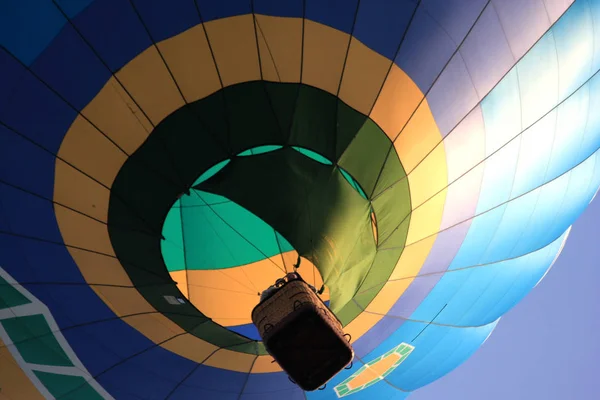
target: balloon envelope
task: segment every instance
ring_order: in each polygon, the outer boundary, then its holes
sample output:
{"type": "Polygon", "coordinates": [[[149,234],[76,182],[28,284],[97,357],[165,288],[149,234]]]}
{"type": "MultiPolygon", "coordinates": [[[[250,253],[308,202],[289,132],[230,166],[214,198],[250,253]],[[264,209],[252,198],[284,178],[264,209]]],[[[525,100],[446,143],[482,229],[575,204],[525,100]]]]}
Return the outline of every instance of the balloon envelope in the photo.
{"type": "Polygon", "coordinates": [[[590,202],[600,186],[600,61],[599,0],[447,1],[195,0],[26,0],[0,4],[0,389],[8,398],[107,399],[401,399],[459,366],[488,338],[502,316],[540,282],[560,253],[572,224],[590,202]],[[249,316],[262,291],[293,268],[299,256],[301,276],[317,288],[352,338],[356,361],[319,391],[305,393],[293,384],[265,350],[249,316]]]}

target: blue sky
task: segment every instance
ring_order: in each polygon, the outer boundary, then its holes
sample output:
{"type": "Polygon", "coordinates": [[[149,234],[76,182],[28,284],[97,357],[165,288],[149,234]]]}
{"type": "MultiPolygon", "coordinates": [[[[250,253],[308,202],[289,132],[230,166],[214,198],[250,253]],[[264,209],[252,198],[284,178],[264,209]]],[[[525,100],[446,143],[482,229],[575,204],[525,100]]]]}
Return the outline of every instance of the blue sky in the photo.
{"type": "Polygon", "coordinates": [[[469,400],[570,399],[579,400],[596,399],[600,390],[600,278],[600,196],[598,196],[576,222],[562,254],[541,283],[514,308],[506,314],[488,341],[466,362],[451,373],[410,396],[410,400],[427,400],[452,399],[469,400]]]}

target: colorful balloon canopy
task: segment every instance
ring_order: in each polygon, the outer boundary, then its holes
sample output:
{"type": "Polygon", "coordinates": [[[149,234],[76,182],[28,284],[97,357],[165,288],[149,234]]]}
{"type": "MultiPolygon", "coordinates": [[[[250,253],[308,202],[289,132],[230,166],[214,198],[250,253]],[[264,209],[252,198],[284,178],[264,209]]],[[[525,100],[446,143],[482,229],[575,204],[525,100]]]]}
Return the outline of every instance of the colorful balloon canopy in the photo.
{"type": "Polygon", "coordinates": [[[593,198],[600,184],[600,0],[283,0],[11,0],[0,2],[0,398],[15,399],[334,399],[400,399],[456,368],[486,340],[502,316],[541,280],[560,252],[572,224],[593,198]],[[324,288],[323,298],[351,335],[356,357],[352,367],[336,376],[324,390],[305,393],[293,384],[266,351],[249,317],[261,291],[292,268],[300,255],[299,273],[310,283],[324,288]]]}

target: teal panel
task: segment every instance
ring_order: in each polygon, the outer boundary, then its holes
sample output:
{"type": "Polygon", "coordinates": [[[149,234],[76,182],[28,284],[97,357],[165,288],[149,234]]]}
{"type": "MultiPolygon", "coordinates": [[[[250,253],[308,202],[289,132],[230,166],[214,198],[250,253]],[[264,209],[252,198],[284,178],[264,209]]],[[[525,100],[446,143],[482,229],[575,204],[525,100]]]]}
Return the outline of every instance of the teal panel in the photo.
{"type": "Polygon", "coordinates": [[[50,373],[39,371],[34,371],[35,375],[56,399],[65,400],[103,400],[103,397],[93,388],[89,385],[83,377],[77,376],[63,375],[50,373]]]}
{"type": "Polygon", "coordinates": [[[30,301],[14,287],[7,282],[7,281],[0,277],[0,309],[4,309],[14,307],[21,305],[30,303],[30,301]]]}
{"type": "Polygon", "coordinates": [[[318,153],[314,151],[296,146],[292,146],[293,149],[310,158],[322,164],[327,165],[332,165],[332,162],[325,157],[318,153]]]}
{"type": "Polygon", "coordinates": [[[189,196],[185,195],[180,200],[180,225],[176,227],[176,217],[172,218],[175,222],[168,221],[173,230],[181,229],[183,241],[182,245],[185,255],[185,264],[189,270],[205,270],[229,268],[252,263],[280,254],[280,245],[283,251],[293,250],[288,242],[278,243],[274,229],[254,214],[235,203],[223,197],[200,191],[194,189],[189,196]],[[203,201],[205,196],[215,201],[212,205],[203,201]],[[199,200],[205,204],[198,205],[199,200]]]}
{"type": "Polygon", "coordinates": [[[185,256],[183,246],[183,234],[181,228],[182,224],[181,219],[180,202],[178,201],[174,207],[169,212],[163,226],[163,237],[166,239],[161,241],[161,251],[165,264],[170,272],[177,271],[185,269],[185,256]]]}
{"type": "Polygon", "coordinates": [[[237,155],[241,156],[249,156],[262,154],[277,150],[282,148],[282,146],[280,145],[263,145],[265,146],[260,146],[249,149],[242,152],[237,155]]]}
{"type": "Polygon", "coordinates": [[[211,178],[215,175],[227,165],[231,160],[227,159],[220,162],[209,168],[199,176],[193,184],[197,184],[207,180],[211,178]]]}
{"type": "Polygon", "coordinates": [[[26,362],[36,364],[58,366],[73,366],[69,358],[65,353],[52,332],[43,315],[28,316],[5,319],[0,322],[21,355],[26,362]]]}

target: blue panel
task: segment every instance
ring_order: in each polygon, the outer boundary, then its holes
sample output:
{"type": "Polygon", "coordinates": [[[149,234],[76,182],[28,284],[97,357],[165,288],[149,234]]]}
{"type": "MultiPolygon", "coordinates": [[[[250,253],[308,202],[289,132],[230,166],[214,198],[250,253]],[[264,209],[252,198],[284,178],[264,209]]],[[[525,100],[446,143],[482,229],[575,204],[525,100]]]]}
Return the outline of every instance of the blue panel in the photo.
{"type": "Polygon", "coordinates": [[[589,1],[576,1],[573,5],[557,22],[552,29],[555,41],[560,73],[559,79],[560,89],[560,98],[563,99],[575,90],[596,71],[592,71],[592,67],[594,52],[594,39],[600,39],[600,34],[594,32],[594,28],[592,17],[590,10],[589,1]]]}
{"type": "Polygon", "coordinates": [[[303,0],[289,0],[285,1],[277,0],[254,0],[254,12],[257,14],[261,14],[273,16],[302,18],[304,10],[303,0]]]}
{"type": "Polygon", "coordinates": [[[72,26],[67,25],[56,38],[50,47],[35,62],[32,66],[32,70],[51,87],[55,90],[72,105],[79,110],[83,109],[105,84],[112,74],[101,62],[72,26]]]}
{"type": "Polygon", "coordinates": [[[561,247],[566,235],[545,248],[521,257],[493,264],[487,264],[473,268],[447,272],[423,302],[417,312],[410,317],[417,320],[430,320],[437,315],[435,323],[459,326],[479,326],[491,323],[497,319],[533,288],[550,267],[561,247]]]}
{"type": "Polygon", "coordinates": [[[353,28],[355,14],[358,4],[358,0],[305,0],[305,18],[334,28],[346,33],[351,33],[353,28]]]}
{"type": "Polygon", "coordinates": [[[156,43],[176,35],[200,23],[200,17],[193,0],[182,0],[178,1],[160,0],[135,0],[134,4],[142,19],[145,26],[147,27],[156,43]]]}
{"type": "Polygon", "coordinates": [[[418,8],[410,28],[401,47],[398,55],[395,60],[396,64],[407,73],[423,93],[426,93],[432,84],[452,55],[456,47],[455,42],[450,38],[430,15],[423,8],[418,8]],[[422,50],[427,48],[427,52],[422,50]]]}
{"type": "MultiPolygon", "coordinates": [[[[0,4],[0,43],[23,62],[28,65],[40,54],[53,39],[67,22],[64,17],[51,1],[45,0],[18,0],[20,1],[4,2],[0,4]]],[[[92,0],[62,1],[69,4],[64,10],[71,18],[89,4],[92,0]]]]}
{"type": "Polygon", "coordinates": [[[250,374],[247,381],[244,389],[244,393],[257,393],[268,392],[291,391],[298,390],[297,386],[290,382],[286,373],[282,372],[276,373],[266,373],[250,374]]]}
{"type": "Polygon", "coordinates": [[[444,69],[439,78],[431,88],[427,98],[430,109],[440,133],[444,137],[453,130],[464,117],[475,107],[479,100],[479,97],[474,87],[471,76],[461,56],[454,56],[444,69]]]}
{"type": "Polygon", "coordinates": [[[258,330],[254,324],[243,324],[245,325],[229,326],[228,325],[227,329],[240,334],[250,339],[255,340],[261,340],[260,334],[259,334],[258,330]]]}
{"type": "Polygon", "coordinates": [[[204,365],[199,365],[192,375],[185,381],[183,386],[192,387],[220,393],[234,393],[237,397],[243,388],[247,378],[247,373],[238,372],[215,368],[204,365]]]}
{"type": "Polygon", "coordinates": [[[230,400],[239,400],[239,393],[229,392],[217,392],[195,387],[191,387],[183,384],[177,388],[177,389],[169,398],[169,400],[209,399],[230,400]]]}
{"type": "Polygon", "coordinates": [[[497,322],[484,326],[475,328],[455,328],[415,322],[405,322],[402,327],[385,341],[364,360],[368,361],[381,355],[403,342],[413,345],[415,349],[400,366],[393,371],[387,378],[392,384],[407,390],[414,390],[431,382],[449,372],[469,357],[486,339],[495,327],[497,322]]]}
{"type": "MultiPolygon", "coordinates": [[[[352,400],[373,400],[377,399],[394,400],[398,400],[405,399],[410,393],[401,390],[387,381],[380,381],[362,390],[342,398],[352,400]]],[[[344,370],[327,383],[327,387],[321,391],[305,392],[307,400],[322,400],[337,399],[338,397],[334,390],[334,388],[360,369],[364,364],[370,362],[378,356],[371,355],[361,359],[355,358],[352,369],[348,370],[344,370]]]]}
{"type": "MultiPolygon", "coordinates": [[[[103,339],[91,336],[86,330],[86,328],[75,328],[65,330],[62,332],[72,348],[76,353],[78,357],[92,375],[96,375],[116,364],[122,361],[123,357],[112,351],[103,344],[103,339]]],[[[90,325],[88,329],[93,331],[94,328],[102,329],[102,323],[98,324],[90,325]]]]}
{"type": "MultiPolygon", "coordinates": [[[[594,54],[592,60],[592,71],[596,71],[600,70],[600,38],[597,38],[600,34],[597,29],[595,29],[594,46],[594,54]]],[[[600,1],[589,1],[590,11],[594,27],[600,26],[600,1]]]]}
{"type": "MultiPolygon", "coordinates": [[[[449,269],[455,269],[478,264],[494,236],[496,230],[504,215],[507,205],[505,204],[482,214],[474,218],[469,231],[459,251],[449,267],[449,269]]],[[[449,232],[460,229],[460,225],[449,229],[449,232]]]]}
{"type": "Polygon", "coordinates": [[[23,76],[30,73],[6,51],[0,47],[0,71],[3,71],[0,75],[0,107],[2,107],[10,100],[17,88],[23,76]]]}
{"type": "MultiPolygon", "coordinates": [[[[80,326],[67,330],[69,338],[74,338],[79,337],[82,344],[81,349],[86,348],[90,356],[86,357],[80,356],[81,360],[87,367],[96,371],[103,371],[114,365],[110,361],[116,357],[122,360],[157,346],[138,331],[119,318],[111,320],[101,321],[97,323],[80,326]],[[101,352],[107,352],[112,354],[111,357],[102,357],[101,352]]],[[[86,311],[83,307],[81,310],[86,311]]]]}
{"type": "Polygon", "coordinates": [[[202,19],[204,22],[233,16],[251,14],[251,5],[250,0],[231,0],[227,1],[201,0],[196,0],[201,13],[202,19]]]}
{"type": "Polygon", "coordinates": [[[487,0],[472,0],[468,1],[462,0],[423,0],[421,5],[443,29],[452,39],[455,43],[460,43],[474,24],[484,7],[493,8],[489,6],[487,0]]]}
{"type": "Polygon", "coordinates": [[[408,0],[401,0],[393,2],[386,0],[369,0],[360,3],[356,24],[353,35],[365,45],[391,60],[395,58],[400,44],[416,7],[416,2],[408,0]]]}
{"type": "MultiPolygon", "coordinates": [[[[52,198],[54,190],[54,174],[55,160],[54,156],[20,136],[0,125],[0,180],[17,186],[50,199],[52,198]]],[[[0,190],[16,190],[6,188],[0,183],[0,190]]]]}
{"type": "Polygon", "coordinates": [[[590,103],[588,107],[589,113],[587,117],[587,124],[586,131],[581,143],[581,147],[580,151],[581,157],[587,157],[587,155],[591,154],[600,148],[600,113],[595,111],[600,109],[600,75],[596,75],[589,81],[590,103]]]}
{"type": "MultiPolygon", "coordinates": [[[[2,206],[6,213],[6,218],[13,232],[17,234],[49,241],[62,245],[62,238],[57,226],[52,203],[29,194],[4,185],[0,185],[0,197],[2,200],[2,206]]],[[[63,247],[59,245],[55,247],[63,247]]]]}
{"type": "MultiPolygon", "coordinates": [[[[553,179],[568,171],[587,158],[590,154],[581,154],[581,145],[585,134],[588,129],[588,115],[598,111],[589,108],[590,100],[589,84],[584,86],[573,94],[558,107],[556,130],[554,136],[552,157],[549,160],[547,175],[548,180],[553,179]]],[[[591,129],[598,128],[591,125],[591,129]]],[[[597,97],[600,93],[595,93],[597,97]]]]}
{"type": "Polygon", "coordinates": [[[539,247],[542,243],[547,243],[562,234],[587,207],[600,186],[600,151],[596,153],[564,177],[568,180],[568,185],[564,193],[564,199],[559,203],[560,197],[554,196],[552,184],[544,185],[539,207],[549,211],[550,207],[554,207],[553,213],[549,213],[545,216],[541,214],[531,222],[527,229],[527,233],[537,240],[524,244],[524,246],[515,249],[515,253],[525,252],[532,248],[539,247]]]}
{"type": "MultiPolygon", "coordinates": [[[[395,332],[405,321],[403,318],[383,317],[377,324],[354,342],[353,347],[355,354],[359,357],[363,357],[373,351],[386,338],[395,332]]],[[[401,312],[397,312],[392,308],[387,314],[401,315],[401,312]]],[[[402,302],[402,298],[396,303],[398,304],[402,302]]],[[[417,278],[418,279],[422,279],[427,277],[417,278]]],[[[414,285],[414,281],[413,283],[410,285],[414,285]]]]}
{"type": "Polygon", "coordinates": [[[495,228],[494,236],[491,239],[484,252],[481,253],[481,257],[478,263],[490,263],[508,258],[518,244],[523,240],[529,239],[524,236],[524,228],[530,220],[539,201],[539,190],[538,192],[522,196],[508,202],[502,219],[495,228]]]}
{"type": "MultiPolygon", "coordinates": [[[[135,395],[146,400],[164,400],[180,381],[184,379],[187,374],[182,371],[176,371],[182,373],[176,381],[167,379],[158,371],[152,373],[140,368],[140,364],[136,362],[136,357],[115,366],[95,379],[102,385],[116,387],[128,392],[137,394],[135,395]]],[[[154,366],[159,368],[160,364],[150,364],[150,367],[154,366]]]]}
{"type": "Polygon", "coordinates": [[[159,346],[157,346],[152,349],[144,352],[131,359],[128,362],[131,368],[140,369],[144,369],[162,377],[167,380],[178,383],[193,371],[198,364],[197,363],[172,352],[159,346]]]}
{"type": "Polygon", "coordinates": [[[92,47],[113,72],[122,67],[144,50],[151,46],[152,42],[131,5],[129,1],[115,0],[96,0],[73,21],[75,25],[92,47]]]}
{"type": "Polygon", "coordinates": [[[250,393],[245,390],[243,394],[240,396],[239,400],[278,400],[282,399],[291,400],[306,400],[304,393],[301,389],[297,388],[296,389],[273,392],[266,391],[261,393],[250,393]]]}
{"type": "MultiPolygon", "coordinates": [[[[0,98],[0,120],[8,126],[54,153],[57,152],[64,135],[77,113],[52,92],[30,73],[23,73],[20,80],[12,88],[7,97],[0,98]]],[[[11,73],[18,71],[19,67],[16,60],[12,59],[2,51],[0,51],[1,66],[11,73]]],[[[3,74],[1,80],[14,80],[16,76],[7,76],[3,74]]]]}

